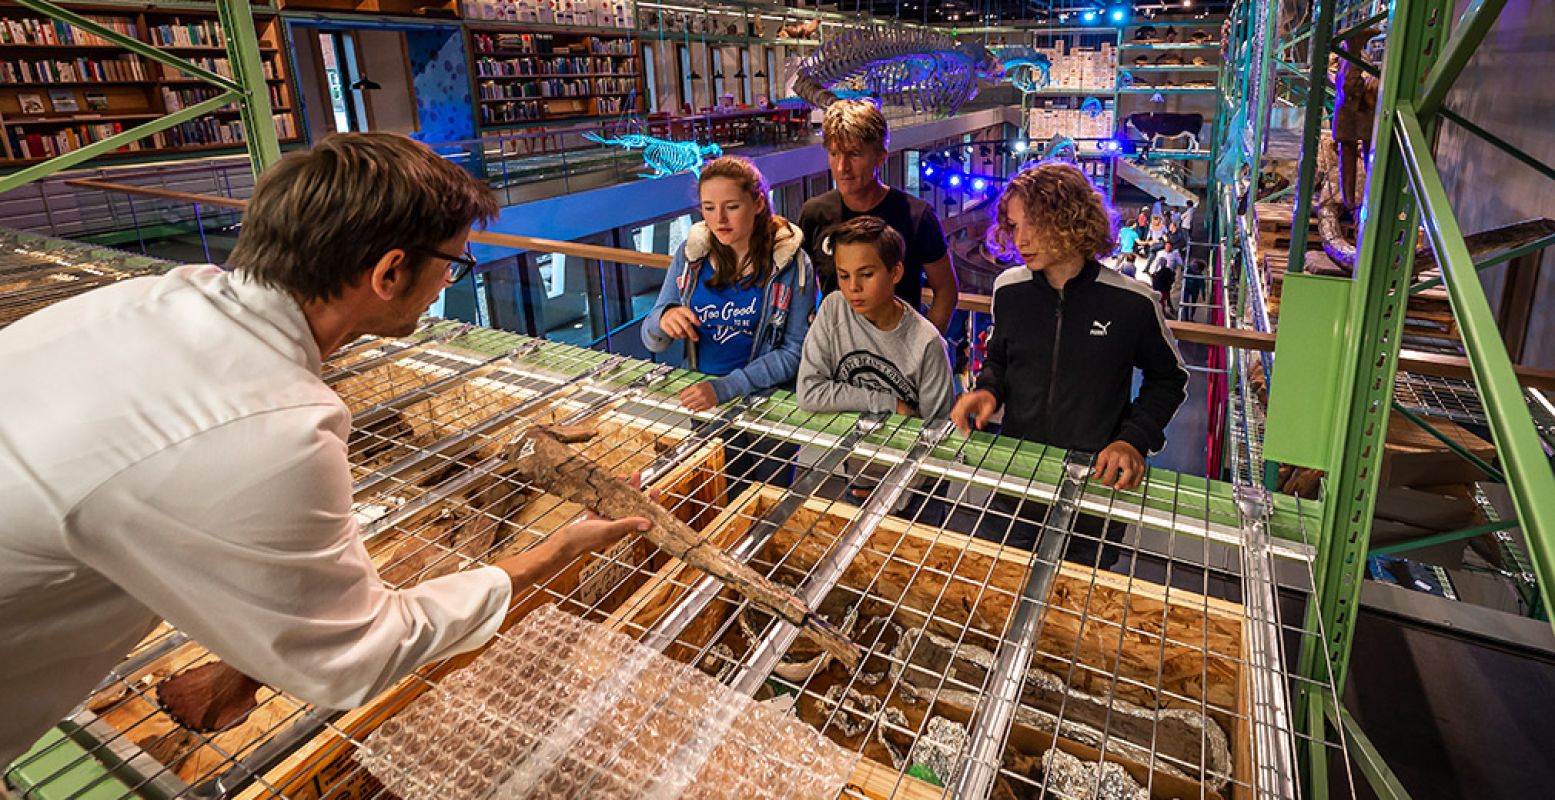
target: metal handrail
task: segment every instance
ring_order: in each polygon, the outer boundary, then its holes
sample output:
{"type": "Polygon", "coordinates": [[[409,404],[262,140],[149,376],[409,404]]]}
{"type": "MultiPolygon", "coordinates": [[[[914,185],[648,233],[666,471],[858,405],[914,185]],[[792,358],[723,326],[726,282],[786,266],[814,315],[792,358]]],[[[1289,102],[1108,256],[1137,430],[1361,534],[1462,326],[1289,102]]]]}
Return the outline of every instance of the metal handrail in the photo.
{"type": "MultiPolygon", "coordinates": [[[[671,255],[513,234],[476,231],[469,236],[472,242],[525,251],[557,254],[634,266],[667,269],[673,260],[671,255]]],[[[1179,341],[1265,352],[1274,351],[1275,334],[1266,332],[1229,328],[1207,323],[1170,320],[1165,323],[1179,341]]],[[[241,210],[247,206],[247,200],[123,184],[94,179],[73,179],[66,182],[69,186],[241,210]]],[[[1419,374],[1455,378],[1473,378],[1467,358],[1405,350],[1400,355],[1400,368],[1419,374]]],[[[1555,371],[1517,365],[1513,368],[1521,385],[1555,392],[1555,371]]],[[[992,314],[992,299],[990,295],[960,292],[956,308],[972,313],[992,314]]],[[[931,304],[934,292],[926,287],[923,301],[931,304]]]]}

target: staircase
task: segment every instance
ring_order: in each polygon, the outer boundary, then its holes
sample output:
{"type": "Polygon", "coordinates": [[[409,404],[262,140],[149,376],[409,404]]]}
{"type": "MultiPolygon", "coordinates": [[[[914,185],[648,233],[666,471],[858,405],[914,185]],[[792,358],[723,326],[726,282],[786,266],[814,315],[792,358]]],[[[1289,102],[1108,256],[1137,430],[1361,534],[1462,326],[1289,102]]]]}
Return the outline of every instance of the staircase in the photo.
{"type": "Polygon", "coordinates": [[[1196,206],[1201,205],[1199,196],[1182,184],[1168,167],[1161,165],[1144,165],[1130,159],[1119,158],[1115,163],[1115,173],[1117,177],[1130,183],[1167,204],[1174,206],[1184,206],[1192,200],[1196,206]]]}

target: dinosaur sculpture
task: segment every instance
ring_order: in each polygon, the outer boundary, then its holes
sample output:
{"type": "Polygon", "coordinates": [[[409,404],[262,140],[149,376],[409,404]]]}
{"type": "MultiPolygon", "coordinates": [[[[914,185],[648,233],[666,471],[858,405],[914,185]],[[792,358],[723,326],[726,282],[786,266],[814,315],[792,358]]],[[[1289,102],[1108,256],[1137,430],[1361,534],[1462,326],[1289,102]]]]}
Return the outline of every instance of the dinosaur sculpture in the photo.
{"type": "Polygon", "coordinates": [[[704,158],[716,158],[724,155],[721,147],[715,143],[700,145],[695,142],[671,141],[641,134],[630,134],[613,138],[605,138],[588,132],[583,138],[606,145],[614,145],[629,149],[642,149],[644,164],[653,169],[653,173],[639,173],[639,177],[660,178],[686,172],[699,176],[704,158]]]}
{"type": "Polygon", "coordinates": [[[793,86],[793,92],[814,107],[824,108],[841,98],[830,88],[839,85],[862,90],[888,104],[909,106],[918,111],[933,111],[949,117],[976,94],[978,78],[990,78],[1002,72],[998,59],[979,43],[960,44],[947,35],[915,30],[891,29],[860,29],[834,36],[800,63],[793,86]]]}

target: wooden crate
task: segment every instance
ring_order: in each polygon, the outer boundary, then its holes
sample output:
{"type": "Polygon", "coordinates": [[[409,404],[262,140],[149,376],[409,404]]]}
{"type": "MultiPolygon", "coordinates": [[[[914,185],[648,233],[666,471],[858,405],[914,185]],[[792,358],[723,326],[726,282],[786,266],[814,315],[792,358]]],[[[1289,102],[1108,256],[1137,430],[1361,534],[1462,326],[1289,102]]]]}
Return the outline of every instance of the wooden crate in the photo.
{"type": "MultiPolygon", "coordinates": [[[[196,784],[214,778],[298,721],[307,705],[267,686],[259,691],[260,707],[239,725],[203,739],[189,733],[161,711],[149,686],[175,673],[215,659],[206,649],[191,641],[153,662],[130,678],[144,693],[136,693],[121,683],[88,700],[88,706],[131,743],[138,744],[186,783],[196,784]]],[[[375,564],[386,571],[418,552],[433,556],[402,577],[406,586],[469,567],[471,554],[486,564],[516,554],[584,512],[583,508],[542,495],[508,515],[499,501],[472,514],[469,503],[439,502],[393,526],[368,543],[375,564]],[[479,553],[456,553],[427,543],[427,526],[450,525],[457,520],[483,530],[488,542],[479,553]]],[[[665,565],[666,557],[639,537],[632,537],[608,554],[581,558],[540,590],[515,599],[515,608],[502,627],[510,626],[530,610],[560,595],[587,593],[599,616],[632,593],[640,583],[665,565]]],[[[723,447],[716,442],[699,449],[653,485],[663,491],[661,502],[692,524],[714,518],[725,491],[723,447]]],[[[611,468],[624,473],[643,469],[660,448],[676,444],[681,431],[608,414],[596,423],[602,434],[582,449],[611,468]]],[[[330,787],[331,770],[339,769],[330,755],[350,755],[333,734],[326,734],[309,743],[265,779],[272,785],[288,786],[287,796],[314,797],[330,787]]],[[[385,709],[399,709],[425,687],[424,679],[413,675],[339,723],[343,730],[368,732],[384,719],[385,709]]],[[[244,796],[274,796],[256,783],[244,796]]],[[[563,408],[540,415],[539,421],[568,413],[563,408]]],[[[474,494],[484,484],[476,483],[465,494],[474,494]]],[[[469,654],[449,663],[465,663],[469,654]]],[[[494,500],[511,493],[502,489],[494,500]]]]}
{"type": "MultiPolygon", "coordinates": [[[[1067,674],[1069,654],[1077,665],[1068,685],[1091,694],[1119,697],[1144,707],[1205,710],[1231,741],[1234,796],[1246,795],[1251,755],[1241,631],[1243,615],[1240,605],[1065,563],[1056,580],[1034,665],[1067,674]]],[[[1013,601],[1027,577],[1027,554],[1002,550],[994,544],[890,517],[881,524],[828,599],[859,596],[865,586],[875,602],[901,605],[894,618],[908,628],[911,621],[956,637],[966,627],[965,641],[992,650],[1010,617],[1013,601]]],[[[822,558],[858,509],[811,498],[757,556],[758,569],[781,562],[774,579],[798,578],[822,558]]],[[[864,754],[848,788],[869,798],[940,798],[945,791],[894,769],[882,745],[846,736],[832,726],[825,731],[832,739],[864,754]]],[[[674,563],[625,602],[610,621],[632,635],[651,627],[680,601],[699,573],[674,563]]],[[[714,522],[715,538],[727,547],[782,496],[776,489],[755,486],[714,522]]],[[[685,661],[710,643],[728,622],[734,596],[726,590],[666,653],[685,661]]],[[[822,710],[816,697],[850,676],[836,663],[810,680],[800,704],[801,717],[815,725],[822,710]]],[[[1016,724],[1005,756],[1039,757],[1053,736],[1016,724]]],[[[1157,797],[1201,796],[1199,784],[1157,771],[1149,779],[1157,797]]],[[[931,712],[964,722],[971,711],[942,701],[931,712]]],[[[916,731],[930,710],[902,704],[900,708],[916,731]]],[[[1061,748],[1093,760],[1100,756],[1077,742],[1058,739],[1061,748]]],[[[1106,756],[1143,779],[1150,769],[1111,753],[1106,756]]],[[[861,669],[869,673],[883,667],[879,654],[871,653],[861,669]]],[[[893,679],[872,689],[878,696],[892,691],[893,679]]],[[[1220,796],[1204,787],[1204,797],[1220,796]]]]}
{"type": "MultiPolygon", "coordinates": [[[[1257,233],[1260,251],[1287,253],[1291,248],[1293,227],[1292,223],[1293,205],[1286,203],[1257,203],[1255,207],[1258,229],[1257,233]]],[[[1309,227],[1307,237],[1308,246],[1321,248],[1321,241],[1318,231],[1317,221],[1314,216],[1309,227]]]]}
{"type": "MultiPolygon", "coordinates": [[[[1485,475],[1469,462],[1447,448],[1445,444],[1399,414],[1389,413],[1388,430],[1383,452],[1379,487],[1384,488],[1473,482],[1485,479],[1485,475]]],[[[1496,454],[1494,445],[1459,425],[1448,420],[1433,418],[1428,423],[1457,444],[1487,462],[1493,461],[1496,454]]]]}

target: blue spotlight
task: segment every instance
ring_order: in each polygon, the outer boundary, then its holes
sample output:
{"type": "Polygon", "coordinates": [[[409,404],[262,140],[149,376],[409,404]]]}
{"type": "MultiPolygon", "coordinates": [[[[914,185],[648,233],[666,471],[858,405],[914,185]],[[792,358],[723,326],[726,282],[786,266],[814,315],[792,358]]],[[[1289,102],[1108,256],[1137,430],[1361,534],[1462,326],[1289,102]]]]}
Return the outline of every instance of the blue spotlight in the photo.
{"type": "Polygon", "coordinates": [[[933,165],[925,165],[922,170],[923,175],[926,177],[932,177],[935,172],[933,165]]]}
{"type": "Polygon", "coordinates": [[[952,174],[948,180],[948,185],[952,187],[960,187],[964,178],[959,174],[952,174]]]}
{"type": "Polygon", "coordinates": [[[1094,23],[1097,19],[1097,12],[1091,10],[1081,13],[1081,20],[1085,23],[1094,23]]]}
{"type": "Polygon", "coordinates": [[[1018,154],[1026,152],[1029,146],[1027,141],[1023,140],[1017,140],[1013,145],[1013,151],[1018,154]]]}
{"type": "Polygon", "coordinates": [[[1112,23],[1117,24],[1125,22],[1128,17],[1127,10],[1123,7],[1119,6],[1111,9],[1109,13],[1109,18],[1112,23]]]}
{"type": "Polygon", "coordinates": [[[974,180],[972,184],[972,189],[976,192],[983,192],[987,187],[987,181],[983,178],[979,177],[974,180]]]}

